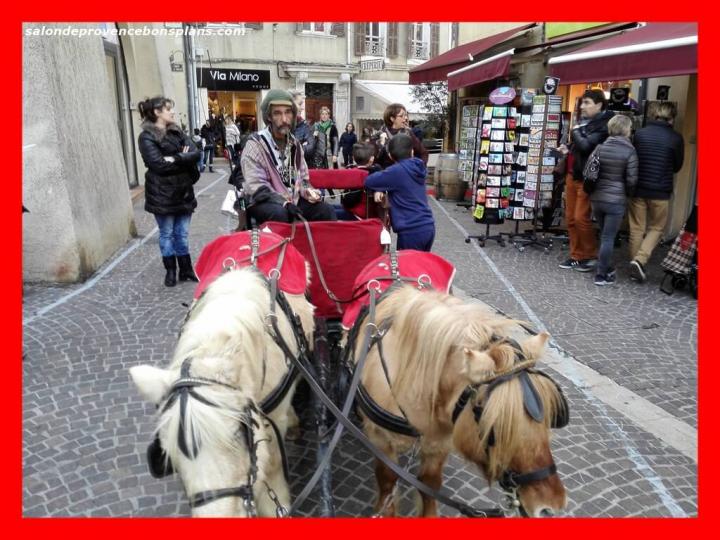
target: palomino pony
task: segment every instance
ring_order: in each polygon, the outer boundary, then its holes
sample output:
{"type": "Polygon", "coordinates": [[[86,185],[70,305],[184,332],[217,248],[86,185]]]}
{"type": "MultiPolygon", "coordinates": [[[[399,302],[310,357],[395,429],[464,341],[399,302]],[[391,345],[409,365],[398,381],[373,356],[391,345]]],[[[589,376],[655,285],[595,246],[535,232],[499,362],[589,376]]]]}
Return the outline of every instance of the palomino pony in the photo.
{"type": "MultiPolygon", "coordinates": [[[[363,428],[373,443],[396,462],[398,455],[419,444],[419,479],[436,490],[441,488],[443,465],[453,446],[466,459],[477,465],[489,483],[498,480],[516,509],[531,516],[552,515],[566,506],[565,489],[556,472],[550,449],[550,428],[564,426],[568,418],[567,404],[558,386],[545,375],[523,366],[529,366],[542,355],[549,335],[544,332],[519,343],[506,336],[510,321],[493,314],[479,304],[467,304],[449,294],[433,291],[422,292],[407,284],[386,293],[376,307],[375,326],[362,319],[355,347],[355,359],[359,355],[363,332],[385,330],[382,339],[370,350],[362,376],[363,390],[385,411],[409,423],[420,439],[380,426],[363,413],[363,428]]],[[[378,459],[375,470],[379,493],[377,510],[385,515],[395,515],[394,488],[398,476],[378,459]]],[[[436,500],[422,493],[421,516],[436,516],[436,500]]]]}
{"type": "MultiPolygon", "coordinates": [[[[131,368],[130,374],[142,396],[159,408],[157,432],[159,443],[165,454],[165,467],[171,466],[180,476],[190,501],[193,516],[252,516],[256,511],[259,516],[275,516],[277,509],[289,507],[289,491],[283,472],[281,440],[286,430],[294,386],[269,415],[260,412],[260,405],[288,373],[286,358],[267,330],[271,301],[267,280],[253,267],[223,272],[210,284],[193,306],[183,328],[170,366],[166,369],[144,365],[131,368]]],[[[298,317],[309,341],[314,328],[313,307],[302,294],[294,295],[285,293],[289,306],[298,317]]],[[[277,324],[284,339],[296,355],[298,348],[291,323],[282,309],[276,309],[277,324]]]]}

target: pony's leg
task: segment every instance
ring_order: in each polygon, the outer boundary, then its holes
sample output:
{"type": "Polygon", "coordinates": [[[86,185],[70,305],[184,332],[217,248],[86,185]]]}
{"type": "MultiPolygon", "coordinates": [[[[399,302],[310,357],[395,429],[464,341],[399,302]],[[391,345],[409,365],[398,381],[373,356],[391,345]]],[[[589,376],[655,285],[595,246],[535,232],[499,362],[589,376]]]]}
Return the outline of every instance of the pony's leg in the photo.
{"type": "MultiPolygon", "coordinates": [[[[442,487],[442,473],[447,455],[447,453],[434,452],[432,453],[421,453],[420,471],[418,477],[419,479],[433,489],[438,490],[442,487]]],[[[422,507],[419,515],[422,517],[437,517],[437,501],[433,498],[420,492],[422,507]]]]}
{"type": "MultiPolygon", "coordinates": [[[[375,472],[378,488],[378,500],[375,509],[376,512],[382,512],[381,516],[388,517],[394,517],[396,512],[396,503],[393,493],[393,489],[398,479],[398,475],[394,472],[382,462],[376,459],[375,472]],[[390,497],[394,499],[390,501],[386,500],[390,497]]],[[[384,453],[394,461],[397,462],[397,457],[396,453],[392,447],[380,448],[384,453]]]]}

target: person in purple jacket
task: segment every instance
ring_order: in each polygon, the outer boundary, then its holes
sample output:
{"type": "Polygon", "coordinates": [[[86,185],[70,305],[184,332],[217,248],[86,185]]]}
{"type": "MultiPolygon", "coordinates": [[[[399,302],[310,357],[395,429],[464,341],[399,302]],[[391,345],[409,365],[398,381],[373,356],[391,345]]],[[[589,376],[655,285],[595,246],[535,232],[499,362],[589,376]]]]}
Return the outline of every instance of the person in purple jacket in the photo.
{"type": "Polygon", "coordinates": [[[425,185],[427,170],[423,161],[413,156],[413,139],[402,132],[391,138],[388,144],[388,152],[394,164],[384,170],[369,175],[364,182],[368,189],[387,192],[390,200],[390,214],[392,226],[398,236],[397,249],[413,249],[423,251],[430,251],[434,240],[435,232],[434,218],[428,203],[425,185]]]}

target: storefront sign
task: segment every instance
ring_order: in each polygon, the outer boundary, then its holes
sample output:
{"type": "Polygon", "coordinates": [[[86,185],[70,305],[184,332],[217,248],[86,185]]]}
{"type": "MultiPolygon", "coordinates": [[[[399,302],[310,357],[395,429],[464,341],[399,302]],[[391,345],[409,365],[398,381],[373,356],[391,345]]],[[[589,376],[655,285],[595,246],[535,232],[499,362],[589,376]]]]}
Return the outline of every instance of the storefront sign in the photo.
{"type": "Polygon", "coordinates": [[[494,90],[490,93],[489,99],[491,103],[499,105],[509,103],[515,98],[516,94],[515,90],[511,87],[501,87],[494,90]]]}
{"type": "Polygon", "coordinates": [[[375,59],[371,60],[360,61],[360,71],[382,71],[384,68],[384,59],[375,59]]]}
{"type": "Polygon", "coordinates": [[[198,86],[207,88],[209,90],[241,91],[246,90],[258,90],[270,88],[270,70],[233,69],[211,68],[197,68],[197,75],[198,86]]]}
{"type": "Polygon", "coordinates": [[[556,93],[559,83],[560,79],[556,77],[546,76],[544,82],[543,89],[543,93],[547,95],[553,95],[556,93]]]}

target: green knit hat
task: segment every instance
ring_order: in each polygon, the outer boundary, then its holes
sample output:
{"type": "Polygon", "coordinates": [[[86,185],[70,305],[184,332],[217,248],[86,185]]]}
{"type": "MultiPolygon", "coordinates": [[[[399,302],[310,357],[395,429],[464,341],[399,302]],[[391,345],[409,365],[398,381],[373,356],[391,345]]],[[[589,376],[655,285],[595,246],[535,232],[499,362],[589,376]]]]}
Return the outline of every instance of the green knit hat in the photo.
{"type": "Polygon", "coordinates": [[[270,125],[271,123],[270,109],[272,105],[282,105],[291,106],[293,113],[293,118],[292,129],[295,129],[298,111],[297,106],[288,91],[280,89],[272,89],[266,95],[261,104],[261,111],[263,119],[266,125],[270,125]]]}

